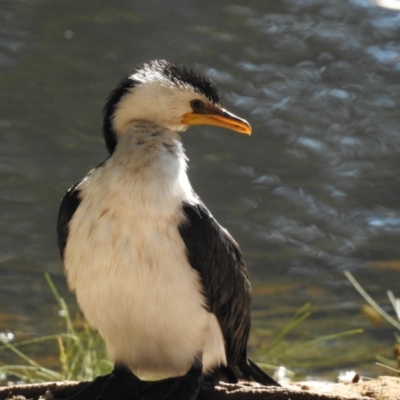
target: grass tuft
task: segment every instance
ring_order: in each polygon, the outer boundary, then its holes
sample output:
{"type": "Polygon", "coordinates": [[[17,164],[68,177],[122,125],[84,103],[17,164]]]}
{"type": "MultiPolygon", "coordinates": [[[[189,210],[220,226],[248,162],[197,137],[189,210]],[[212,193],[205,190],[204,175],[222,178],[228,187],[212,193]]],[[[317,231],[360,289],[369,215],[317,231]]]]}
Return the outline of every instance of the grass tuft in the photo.
{"type": "MultiPolygon", "coordinates": [[[[392,325],[398,330],[400,331],[400,298],[396,298],[391,291],[387,291],[387,294],[391,302],[396,315],[398,321],[391,316],[382,309],[363,288],[353,276],[349,271],[345,271],[345,275],[354,287],[373,309],[378,313],[392,325]]],[[[376,363],[390,370],[395,370],[399,375],[400,371],[400,337],[398,333],[396,336],[396,344],[394,347],[394,354],[398,361],[391,360],[380,356],[376,356],[377,360],[382,363],[376,363]],[[395,368],[397,365],[397,369],[395,368]]]]}
{"type": "MultiPolygon", "coordinates": [[[[285,361],[291,360],[294,354],[299,354],[305,349],[309,347],[315,346],[320,343],[328,341],[341,339],[344,337],[363,333],[363,329],[356,329],[320,336],[314,339],[300,343],[297,345],[288,345],[285,337],[311,316],[311,303],[306,303],[297,310],[290,319],[270,342],[259,347],[254,354],[258,364],[267,371],[272,372],[279,373],[279,369],[283,368],[264,363],[263,360],[271,360],[278,361],[285,364],[285,361]]],[[[286,371],[286,379],[290,379],[295,374],[290,371],[286,371]]]]}
{"type": "Polygon", "coordinates": [[[74,322],[71,317],[69,310],[64,300],[59,294],[49,274],[45,272],[45,278],[49,287],[50,288],[59,307],[59,313],[65,322],[65,332],[54,335],[49,335],[39,338],[13,343],[12,344],[0,337],[0,352],[7,350],[15,354],[22,361],[21,365],[0,365],[0,376],[12,377],[27,383],[36,383],[48,381],[76,380],[81,381],[93,380],[96,376],[108,373],[112,367],[111,363],[107,358],[103,342],[100,336],[85,323],[81,328],[75,328],[78,324],[79,318],[74,322]],[[58,347],[60,368],[56,371],[44,367],[23,352],[18,348],[47,341],[55,341],[58,347]]]}

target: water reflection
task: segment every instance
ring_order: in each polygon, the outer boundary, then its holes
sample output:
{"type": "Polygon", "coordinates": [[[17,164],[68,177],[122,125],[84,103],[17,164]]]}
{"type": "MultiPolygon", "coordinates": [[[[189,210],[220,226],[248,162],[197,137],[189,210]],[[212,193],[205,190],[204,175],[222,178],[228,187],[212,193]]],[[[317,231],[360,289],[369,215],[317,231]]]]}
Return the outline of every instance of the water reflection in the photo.
{"type": "MultiPolygon", "coordinates": [[[[335,353],[358,354],[364,372],[371,373],[374,354],[383,350],[390,356],[393,332],[387,327],[373,327],[357,312],[361,301],[342,274],[349,267],[372,294],[385,304],[387,288],[396,291],[399,253],[399,125],[399,13],[372,6],[368,0],[251,1],[240,7],[225,0],[215,3],[178,1],[175,6],[117,0],[111,5],[105,2],[26,2],[21,0],[0,3],[0,32],[0,131],[2,142],[0,153],[0,331],[34,336],[59,329],[54,302],[43,280],[43,270],[51,270],[63,295],[73,302],[66,290],[55,242],[54,228],[59,199],[65,189],[106,156],[100,133],[102,103],[116,81],[136,64],[151,58],[169,58],[204,70],[214,78],[225,95],[225,104],[252,122],[254,134],[250,139],[208,127],[195,129],[183,134],[190,161],[191,182],[218,219],[231,231],[242,247],[251,270],[255,291],[255,342],[262,342],[279,329],[302,303],[313,302],[314,314],[305,327],[295,331],[291,340],[301,340],[311,332],[314,336],[364,326],[364,337],[324,346],[325,360],[335,353]],[[362,342],[369,350],[367,358],[354,351],[362,342]],[[258,325],[268,333],[256,335],[258,325]],[[271,293],[270,285],[284,289],[271,293]]],[[[291,360],[293,367],[306,374],[325,364],[316,353],[312,365],[303,363],[307,355],[299,355],[299,361],[291,360]]],[[[326,367],[327,374],[349,362],[342,359],[326,367]]]]}
{"type": "Polygon", "coordinates": [[[395,10],[400,10],[400,2],[397,0],[371,0],[371,3],[376,5],[382,7],[395,10]]]}

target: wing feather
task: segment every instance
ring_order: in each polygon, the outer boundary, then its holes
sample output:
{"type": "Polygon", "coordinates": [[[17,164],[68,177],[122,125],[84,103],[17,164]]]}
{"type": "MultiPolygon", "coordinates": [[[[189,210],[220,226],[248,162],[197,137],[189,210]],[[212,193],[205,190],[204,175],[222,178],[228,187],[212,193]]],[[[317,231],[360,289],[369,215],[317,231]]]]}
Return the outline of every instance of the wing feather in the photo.
{"type": "Polygon", "coordinates": [[[202,280],[204,293],[209,311],[215,314],[219,322],[226,344],[226,354],[229,365],[236,365],[242,357],[246,358],[246,349],[250,326],[250,314],[251,292],[247,269],[238,245],[226,230],[220,226],[203,203],[193,204],[184,203],[183,210],[186,218],[180,227],[180,232],[187,249],[188,260],[191,266],[198,271],[202,280]]]}
{"type": "Polygon", "coordinates": [[[58,216],[57,225],[58,245],[60,253],[62,259],[64,259],[64,251],[67,243],[69,231],[69,224],[74,214],[80,203],[80,199],[79,196],[80,192],[78,188],[80,183],[77,183],[68,190],[64,196],[61,202],[58,216]]]}

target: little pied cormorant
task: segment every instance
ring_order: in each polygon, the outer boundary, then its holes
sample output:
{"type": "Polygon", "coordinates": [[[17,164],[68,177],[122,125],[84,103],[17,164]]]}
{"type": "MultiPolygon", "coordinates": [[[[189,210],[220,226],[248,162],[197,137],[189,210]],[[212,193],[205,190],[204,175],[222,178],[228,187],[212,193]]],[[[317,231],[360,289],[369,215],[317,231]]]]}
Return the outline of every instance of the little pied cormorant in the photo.
{"type": "Polygon", "coordinates": [[[116,364],[116,371],[132,371],[140,376],[163,377],[196,376],[190,399],[195,397],[202,379],[223,380],[230,382],[245,379],[268,385],[279,385],[248,358],[246,350],[250,326],[250,286],[247,269],[238,245],[227,231],[219,225],[191,187],[187,174],[187,162],[178,132],[184,131],[189,125],[211,124],[247,134],[251,133],[250,124],[223,109],[219,95],[212,81],[207,77],[176,64],[158,60],[146,63],[124,78],[110,96],[105,106],[103,132],[109,157],[66,193],[61,203],[58,220],[58,243],[69,286],[75,293],[80,307],[90,325],[99,331],[105,342],[109,356],[116,364]]]}

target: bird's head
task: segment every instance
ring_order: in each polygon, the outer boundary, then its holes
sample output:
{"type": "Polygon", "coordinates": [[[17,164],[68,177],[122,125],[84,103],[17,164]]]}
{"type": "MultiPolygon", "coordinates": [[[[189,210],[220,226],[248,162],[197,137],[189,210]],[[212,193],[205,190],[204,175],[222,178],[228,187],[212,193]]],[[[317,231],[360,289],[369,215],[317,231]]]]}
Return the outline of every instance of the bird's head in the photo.
{"type": "Polygon", "coordinates": [[[156,60],[144,64],[123,79],[117,87],[111,94],[104,108],[104,119],[103,130],[108,150],[113,153],[119,138],[123,136],[129,129],[130,125],[136,121],[146,121],[174,131],[183,131],[190,125],[210,124],[223,127],[247,134],[251,134],[251,128],[248,122],[230,113],[223,108],[220,96],[210,78],[179,65],[162,60],[156,60]]]}

